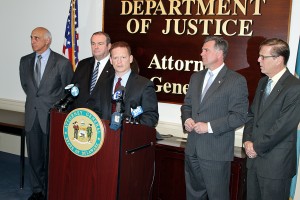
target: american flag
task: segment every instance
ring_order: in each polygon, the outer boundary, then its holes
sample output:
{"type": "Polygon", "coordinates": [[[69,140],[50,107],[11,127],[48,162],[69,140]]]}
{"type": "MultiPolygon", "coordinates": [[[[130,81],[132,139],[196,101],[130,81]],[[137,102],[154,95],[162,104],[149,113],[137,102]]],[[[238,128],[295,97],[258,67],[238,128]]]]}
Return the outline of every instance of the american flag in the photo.
{"type": "Polygon", "coordinates": [[[70,61],[72,64],[74,72],[75,71],[77,63],[78,63],[78,50],[79,52],[78,42],[79,36],[77,31],[78,27],[78,5],[77,0],[71,0],[70,4],[70,8],[67,20],[65,32],[65,39],[63,47],[63,53],[70,61]]]}

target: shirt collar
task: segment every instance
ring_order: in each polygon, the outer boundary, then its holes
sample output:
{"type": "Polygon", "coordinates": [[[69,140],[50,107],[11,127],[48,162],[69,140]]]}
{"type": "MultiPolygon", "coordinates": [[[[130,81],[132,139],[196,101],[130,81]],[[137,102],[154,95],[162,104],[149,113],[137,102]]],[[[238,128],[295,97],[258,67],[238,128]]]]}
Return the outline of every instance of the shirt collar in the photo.
{"type": "Polygon", "coordinates": [[[105,66],[108,61],[109,61],[110,55],[109,53],[106,57],[101,60],[99,60],[95,59],[95,66],[97,62],[100,62],[100,66],[105,66]]]}
{"type": "Polygon", "coordinates": [[[283,69],[271,78],[273,82],[272,81],[272,85],[275,85],[286,71],[288,69],[285,68],[283,69]]]}
{"type": "Polygon", "coordinates": [[[213,71],[209,69],[208,70],[209,72],[210,70],[213,74],[215,78],[224,66],[226,64],[222,63],[222,65],[214,70],[213,71]]]}

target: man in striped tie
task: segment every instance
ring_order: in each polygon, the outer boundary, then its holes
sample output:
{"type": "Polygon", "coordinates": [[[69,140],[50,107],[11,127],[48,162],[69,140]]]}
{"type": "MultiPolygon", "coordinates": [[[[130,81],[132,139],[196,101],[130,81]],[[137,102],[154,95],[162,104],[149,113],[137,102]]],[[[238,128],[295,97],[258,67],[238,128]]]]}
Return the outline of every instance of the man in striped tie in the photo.
{"type": "Polygon", "coordinates": [[[98,31],[94,33],[91,37],[91,50],[93,56],[82,60],[79,62],[74,74],[72,81],[72,83],[79,85],[80,93],[76,100],[74,101],[73,108],[78,108],[82,107],[91,109],[97,112],[99,105],[99,93],[102,93],[100,88],[101,82],[104,82],[109,76],[114,75],[114,70],[109,60],[110,56],[109,51],[111,47],[111,41],[110,36],[106,33],[98,31]]]}

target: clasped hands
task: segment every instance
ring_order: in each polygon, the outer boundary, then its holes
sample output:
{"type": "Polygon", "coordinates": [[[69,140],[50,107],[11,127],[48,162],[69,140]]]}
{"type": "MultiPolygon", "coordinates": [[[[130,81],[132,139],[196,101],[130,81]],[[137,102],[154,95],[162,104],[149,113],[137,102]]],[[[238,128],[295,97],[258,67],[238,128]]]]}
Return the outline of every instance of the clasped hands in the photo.
{"type": "Polygon", "coordinates": [[[188,132],[191,132],[193,129],[196,133],[200,134],[203,134],[208,132],[208,124],[204,122],[197,122],[197,123],[191,118],[190,118],[186,120],[184,124],[185,128],[188,132]]]}
{"type": "Polygon", "coordinates": [[[246,154],[249,158],[253,158],[257,157],[257,153],[255,151],[253,146],[253,142],[249,141],[246,141],[244,144],[244,146],[246,154]]]}

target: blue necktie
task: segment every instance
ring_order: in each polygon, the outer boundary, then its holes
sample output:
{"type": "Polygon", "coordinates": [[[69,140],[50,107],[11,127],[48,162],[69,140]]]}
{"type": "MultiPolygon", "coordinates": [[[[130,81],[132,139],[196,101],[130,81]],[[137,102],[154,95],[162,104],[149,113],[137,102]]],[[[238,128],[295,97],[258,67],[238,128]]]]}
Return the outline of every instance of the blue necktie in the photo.
{"type": "Polygon", "coordinates": [[[201,95],[201,101],[202,101],[207,91],[211,85],[214,79],[213,80],[214,75],[211,71],[207,72],[209,73],[209,78],[203,91],[201,95]]]}
{"type": "Polygon", "coordinates": [[[263,100],[265,101],[270,94],[271,92],[271,85],[273,81],[271,80],[273,79],[269,79],[265,89],[263,100]]]}
{"type": "Polygon", "coordinates": [[[93,72],[91,81],[90,90],[90,94],[91,94],[96,84],[98,75],[99,68],[100,62],[97,62],[97,64],[93,72]]]}

